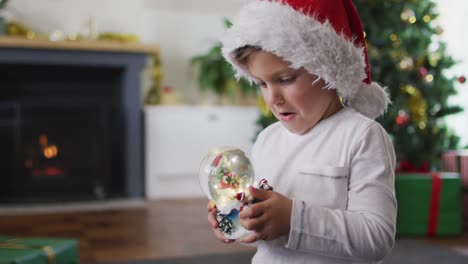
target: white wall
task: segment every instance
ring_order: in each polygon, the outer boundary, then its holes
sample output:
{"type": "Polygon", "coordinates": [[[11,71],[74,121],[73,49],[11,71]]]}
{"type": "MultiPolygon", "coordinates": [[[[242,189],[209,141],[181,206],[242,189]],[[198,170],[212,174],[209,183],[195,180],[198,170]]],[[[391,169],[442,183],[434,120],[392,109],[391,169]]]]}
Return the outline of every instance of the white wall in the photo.
{"type": "Polygon", "coordinates": [[[199,94],[195,74],[189,66],[190,57],[204,53],[216,42],[224,28],[223,18],[232,16],[246,0],[39,0],[15,0],[8,3],[7,16],[23,23],[35,31],[48,34],[58,29],[66,34],[83,32],[87,21],[92,18],[99,32],[110,31],[114,32],[138,34],[144,43],[156,43],[161,46],[165,77],[164,84],[171,86],[183,95],[183,100],[187,103],[198,103],[206,97],[199,94]]]}
{"type": "MultiPolygon", "coordinates": [[[[462,75],[468,78],[468,49],[466,48],[468,41],[468,34],[466,28],[468,25],[468,1],[452,0],[437,0],[438,8],[439,14],[440,12],[439,22],[444,31],[442,37],[443,41],[447,43],[449,53],[452,57],[460,62],[447,73],[451,76],[458,76],[462,75]]],[[[450,101],[453,105],[458,105],[464,107],[465,111],[463,113],[448,117],[447,120],[449,126],[453,128],[462,139],[462,146],[468,145],[468,82],[464,84],[461,84],[457,82],[456,87],[458,95],[451,98],[450,101]]]]}

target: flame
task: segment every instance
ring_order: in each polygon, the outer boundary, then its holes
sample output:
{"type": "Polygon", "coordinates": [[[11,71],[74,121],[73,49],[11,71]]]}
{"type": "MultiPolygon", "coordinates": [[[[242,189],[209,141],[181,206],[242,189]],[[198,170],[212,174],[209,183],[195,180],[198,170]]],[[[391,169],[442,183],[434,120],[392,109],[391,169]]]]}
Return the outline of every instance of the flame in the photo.
{"type": "Polygon", "coordinates": [[[56,157],[58,154],[58,147],[57,149],[56,145],[51,145],[44,148],[43,149],[43,154],[47,159],[51,159],[56,157]]]}
{"type": "Polygon", "coordinates": [[[48,139],[47,135],[43,134],[42,133],[39,137],[39,143],[42,148],[43,148],[47,147],[48,143],[48,139]]]}
{"type": "Polygon", "coordinates": [[[58,150],[57,146],[53,144],[49,146],[49,142],[48,137],[46,134],[42,134],[40,135],[39,136],[39,145],[41,146],[42,150],[42,152],[45,158],[50,159],[54,158],[58,156],[58,150]]]}

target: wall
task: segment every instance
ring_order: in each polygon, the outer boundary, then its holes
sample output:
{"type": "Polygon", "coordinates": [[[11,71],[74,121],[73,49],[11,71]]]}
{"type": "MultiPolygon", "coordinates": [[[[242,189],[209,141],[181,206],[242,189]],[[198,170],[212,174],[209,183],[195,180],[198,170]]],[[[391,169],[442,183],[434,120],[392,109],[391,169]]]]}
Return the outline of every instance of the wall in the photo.
{"type": "Polygon", "coordinates": [[[188,103],[196,103],[203,102],[207,97],[199,94],[194,71],[189,66],[190,57],[204,53],[216,42],[224,28],[223,18],[230,17],[246,0],[123,0],[13,0],[8,3],[8,18],[12,18],[23,23],[35,31],[49,34],[57,29],[65,33],[75,33],[84,32],[89,19],[93,20],[98,32],[105,32],[110,31],[124,33],[137,33],[145,43],[157,43],[161,46],[165,77],[164,84],[173,86],[173,88],[183,94],[183,100],[188,103]]]}
{"type": "MultiPolygon", "coordinates": [[[[447,43],[448,53],[453,56],[453,58],[459,62],[457,65],[447,72],[450,76],[458,76],[462,75],[468,78],[468,50],[466,46],[468,42],[468,35],[465,28],[468,24],[468,1],[452,0],[437,0],[438,6],[438,10],[440,13],[439,22],[444,31],[441,37],[443,41],[447,43]]],[[[462,138],[462,146],[468,146],[468,82],[464,84],[457,83],[456,88],[459,94],[450,98],[450,103],[464,107],[465,111],[463,113],[448,117],[447,121],[450,127],[454,129],[457,134],[462,138]]]]}

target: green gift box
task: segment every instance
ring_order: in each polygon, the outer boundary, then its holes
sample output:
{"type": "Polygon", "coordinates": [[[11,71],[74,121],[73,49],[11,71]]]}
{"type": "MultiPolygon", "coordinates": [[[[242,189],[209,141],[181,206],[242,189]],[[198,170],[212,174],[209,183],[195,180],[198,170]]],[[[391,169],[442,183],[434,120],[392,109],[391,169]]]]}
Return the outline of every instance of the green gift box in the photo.
{"type": "Polygon", "coordinates": [[[78,248],[78,241],[73,239],[40,238],[21,238],[5,236],[0,236],[0,264],[74,264],[79,263],[78,248]]]}
{"type": "Polygon", "coordinates": [[[430,236],[441,235],[457,235],[461,233],[462,211],[462,188],[459,173],[440,172],[434,173],[400,173],[396,174],[395,186],[397,202],[398,202],[397,227],[396,231],[398,235],[426,235],[430,236]]]}

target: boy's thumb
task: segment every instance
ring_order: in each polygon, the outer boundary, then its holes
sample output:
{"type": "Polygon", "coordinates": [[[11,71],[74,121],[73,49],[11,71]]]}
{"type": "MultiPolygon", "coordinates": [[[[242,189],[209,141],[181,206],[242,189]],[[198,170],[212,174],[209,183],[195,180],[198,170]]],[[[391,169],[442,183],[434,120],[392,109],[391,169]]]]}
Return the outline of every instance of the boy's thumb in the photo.
{"type": "Polygon", "coordinates": [[[271,193],[271,191],[269,191],[253,187],[254,186],[250,186],[249,189],[250,194],[251,194],[254,199],[254,202],[257,202],[266,200],[270,197],[271,193]]]}

